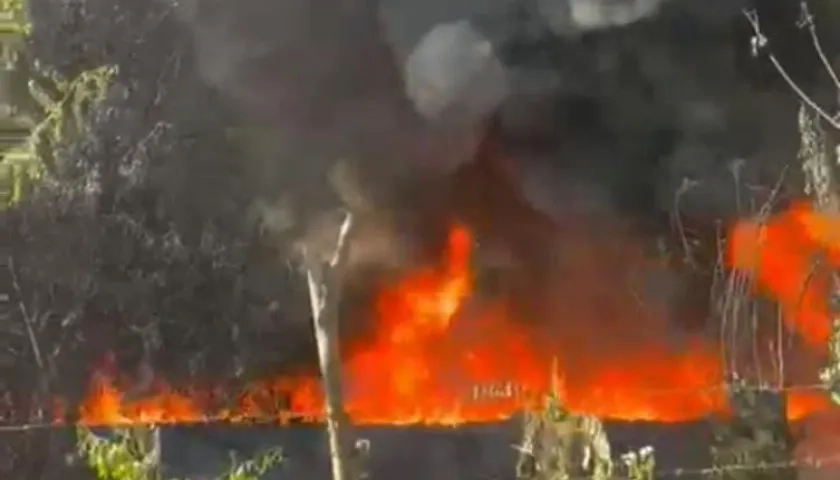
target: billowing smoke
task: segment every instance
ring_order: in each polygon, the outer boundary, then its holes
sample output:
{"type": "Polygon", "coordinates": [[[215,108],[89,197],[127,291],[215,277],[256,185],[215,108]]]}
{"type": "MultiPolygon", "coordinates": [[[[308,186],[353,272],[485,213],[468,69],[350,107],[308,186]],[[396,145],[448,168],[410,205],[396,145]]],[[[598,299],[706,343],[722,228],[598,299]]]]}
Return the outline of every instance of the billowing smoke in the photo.
{"type": "Polygon", "coordinates": [[[492,43],[474,30],[467,21],[463,20],[455,23],[438,25],[426,34],[408,58],[405,67],[405,84],[407,92],[418,111],[427,118],[452,121],[454,116],[462,116],[468,119],[485,118],[495,110],[507,94],[507,81],[504,67],[495,53],[492,43]],[[447,115],[446,110],[459,110],[462,112],[447,115]]]}
{"type": "MultiPolygon", "coordinates": [[[[308,185],[323,179],[332,157],[349,152],[370,155],[371,147],[358,137],[368,135],[381,143],[386,137],[394,143],[389,152],[418,149],[417,144],[436,144],[460,154],[448,155],[430,146],[434,156],[454,156],[455,165],[469,158],[476,143],[475,133],[506,98],[517,95],[513,67],[500,54],[521,26],[517,11],[525,7],[527,28],[567,37],[592,30],[626,25],[657,14],[662,0],[541,0],[532,4],[503,0],[488,2],[409,2],[390,0],[380,2],[379,23],[362,18],[378,12],[349,12],[320,3],[247,1],[232,9],[224,3],[188,0],[178,3],[178,15],[194,34],[198,70],[208,83],[217,87],[244,111],[247,118],[284,137],[267,148],[279,157],[279,149],[294,160],[268,162],[258,175],[261,182],[279,181],[277,186],[308,185]],[[377,40],[384,40],[390,50],[376,60],[382,65],[362,61],[368,55],[379,55],[377,40]],[[388,78],[388,53],[395,57],[397,78],[388,78]],[[401,102],[400,95],[412,100],[415,113],[401,102]],[[378,32],[365,31],[380,28],[384,38],[377,39],[378,32]]],[[[424,164],[436,162],[426,158],[424,164]]]]}
{"type": "MultiPolygon", "coordinates": [[[[622,226],[637,220],[674,218],[674,214],[707,220],[731,218],[768,193],[760,185],[773,185],[795,152],[794,103],[786,93],[757,89],[740,59],[749,39],[736,36],[741,2],[693,2],[677,0],[557,0],[470,2],[431,2],[383,1],[376,11],[351,12],[294,2],[272,3],[253,0],[232,10],[219,4],[182,5],[182,17],[193,33],[198,53],[198,71],[238,106],[249,126],[265,130],[265,147],[251,163],[255,193],[280,230],[303,227],[303,238],[328,239],[336,224],[319,212],[341,200],[365,212],[367,222],[355,256],[374,262],[393,256],[397,265],[413,239],[395,205],[406,197],[427,197],[431,203],[446,203],[448,178],[465,170],[498,169],[495,175],[479,172],[460,198],[469,198],[471,214],[489,226],[535,270],[550,264],[551,255],[570,262],[574,254],[548,240],[536,241],[529,225],[500,199],[508,187],[512,204],[519,200],[561,228],[556,243],[568,246],[595,244],[589,225],[607,225],[610,238],[639,238],[622,226]],[[489,134],[497,137],[496,147],[479,151],[489,134]],[[336,164],[342,156],[347,166],[336,185],[336,164]],[[400,245],[390,255],[375,254],[384,245],[400,245]],[[362,60],[374,52],[376,61],[362,60]]],[[[595,291],[624,258],[585,268],[595,291]]],[[[671,306],[672,301],[656,293],[639,301],[671,306]]],[[[588,255],[597,260],[613,246],[606,241],[588,255]]],[[[674,290],[691,290],[674,280],[674,290]]],[[[657,224],[658,234],[671,226],[657,224]]]]}
{"type": "Polygon", "coordinates": [[[774,91],[755,93],[737,60],[748,39],[732,36],[743,1],[631,0],[431,1],[386,0],[364,3],[374,11],[329,8],[327,3],[246,1],[231,9],[228,3],[181,1],[178,14],[194,38],[198,72],[240,109],[254,157],[242,160],[267,230],[316,230],[303,236],[325,238],[335,228],[317,214],[341,201],[377,213],[366,238],[390,238],[389,245],[405,244],[393,206],[405,199],[427,198],[440,204],[450,173],[473,164],[492,123],[499,147],[491,156],[503,157],[508,166],[495,180],[511,183],[532,208],[560,224],[568,214],[663,216],[675,211],[708,219],[731,216],[755,191],[748,186],[772,183],[795,148],[792,119],[795,104],[774,91]],[[346,160],[336,189],[335,172],[338,159],[346,160]]]}
{"type": "Polygon", "coordinates": [[[569,34],[603,28],[628,25],[641,19],[654,15],[658,9],[667,0],[565,0],[561,1],[547,0],[537,0],[538,9],[551,29],[558,34],[569,34]]]}
{"type": "MultiPolygon", "coordinates": [[[[450,156],[447,164],[455,166],[471,160],[477,144],[472,137],[485,130],[490,115],[497,115],[506,138],[543,147],[543,154],[534,154],[532,146],[515,153],[526,196],[539,198],[537,208],[563,211],[567,192],[548,200],[563,182],[594,183],[611,202],[633,210],[671,211],[678,191],[685,211],[711,216],[728,215],[735,203],[734,184],[739,188],[774,174],[776,168],[749,163],[734,181],[728,160],[750,156],[765,139],[779,138],[761,126],[749,125],[749,110],[768,104],[763,98],[737,93],[750,88],[734,59],[744,46],[732,44],[731,28],[745,2],[701,2],[645,0],[538,0],[534,2],[493,1],[480,4],[425,2],[422,7],[395,0],[383,3],[383,27],[403,68],[407,94],[425,121],[461,138],[459,154],[450,156]],[[752,133],[732,138],[730,127],[736,124],[752,133]],[[700,32],[714,32],[720,42],[702,42],[700,32]]],[[[772,106],[788,112],[791,105],[773,101],[772,106]]],[[[777,150],[790,153],[790,144],[777,150]]]]}
{"type": "MultiPolygon", "coordinates": [[[[541,95],[547,99],[558,92],[546,84],[545,77],[555,77],[558,72],[521,69],[500,54],[526,30],[544,37],[555,36],[573,38],[585,32],[629,24],[656,14],[662,0],[603,1],[599,0],[539,0],[529,3],[502,0],[467,6],[448,2],[443,9],[434,3],[422,5],[422,13],[402,2],[385,2],[383,8],[384,27],[399,59],[404,62],[404,79],[406,91],[416,110],[431,123],[449,129],[463,129],[462,135],[468,136],[484,126],[488,117],[506,101],[514,108],[528,96],[541,95]],[[427,28],[418,40],[417,34],[427,28]]],[[[470,159],[468,154],[454,159],[464,161],[470,159]]]]}
{"type": "MultiPolygon", "coordinates": [[[[394,204],[413,196],[431,202],[450,196],[449,177],[464,175],[473,216],[489,224],[532,274],[541,267],[552,271],[543,278],[531,278],[518,293],[541,301],[542,313],[563,313],[550,333],[570,346],[594,345],[579,358],[582,364],[605,351],[616,365],[625,360],[620,347],[670,329],[660,314],[652,334],[641,328],[652,308],[667,311],[681,280],[665,274],[646,280],[642,268],[661,259],[646,256],[647,239],[624,224],[673,212],[709,218],[729,217],[772,188],[784,167],[795,157],[795,100],[751,77],[748,36],[737,36],[739,0],[486,0],[393,0],[350,2],[361,10],[339,8],[327,0],[181,0],[175,10],[193,42],[194,55],[172,56],[195,62],[193,72],[237,110],[239,124],[229,134],[242,137],[247,152],[226,147],[220,127],[200,140],[214,152],[185,149],[158,153],[149,192],[126,185],[100,203],[118,211],[104,220],[84,217],[74,236],[90,244],[90,276],[104,287],[97,305],[107,307],[105,318],[125,320],[125,312],[109,306],[111,298],[129,298],[125,311],[143,321],[156,316],[171,318],[166,350],[177,351],[176,335],[223,353],[234,349],[227,343],[210,344],[211,332],[198,339],[183,326],[214,324],[222,336],[245,325],[256,340],[284,337],[283,345],[266,349],[271,359],[287,355],[310,336],[306,307],[285,311],[282,317],[296,319],[300,328],[292,329],[273,314],[302,298],[300,276],[289,267],[288,251],[272,251],[288,231],[329,248],[336,224],[329,209],[341,201],[361,214],[354,256],[359,262],[400,266],[416,236],[394,204]],[[134,273],[138,247],[151,244],[121,223],[127,217],[135,223],[194,225],[200,247],[208,250],[203,271],[179,244],[165,260],[179,272],[161,274],[158,259],[134,273]],[[247,216],[240,202],[229,207],[228,182],[250,202],[268,237],[256,248],[237,247],[217,256],[215,243],[205,241],[205,223],[220,231],[247,216]],[[163,203],[180,207],[174,220],[157,214],[158,191],[163,203]],[[113,227],[90,241],[88,223],[113,227]],[[491,127],[496,143],[479,151],[491,127]],[[208,271],[215,272],[215,288],[206,289],[208,271]],[[111,261],[109,275],[102,275],[101,258],[111,261]],[[538,215],[550,228],[531,227],[538,215]],[[517,200],[531,208],[510,208],[517,200]],[[164,299],[161,285],[173,291],[164,299]]],[[[86,146],[105,160],[130,156],[118,123],[109,117],[100,121],[110,129],[86,146]]],[[[143,110],[158,94],[154,91],[138,108],[119,114],[123,123],[139,122],[131,139],[147,139],[150,126],[143,110]]],[[[38,234],[45,252],[68,239],[38,234]]],[[[179,123],[179,146],[196,142],[190,129],[179,123]]],[[[187,107],[194,117],[221,115],[223,110],[187,107]]],[[[167,230],[156,232],[167,249],[177,236],[167,230]]],[[[65,283],[81,290],[84,283],[68,275],[65,283]]],[[[173,75],[167,66],[149,85],[173,75]]],[[[143,58],[160,59],[165,55],[147,50],[143,58]]],[[[190,96],[192,104],[202,104],[209,96],[190,96]]],[[[583,366],[576,374],[581,383],[588,372],[583,366]]],[[[43,224],[65,226],[44,216],[43,224]]],[[[133,78],[123,90],[134,91],[133,78]]],[[[208,362],[213,375],[222,370],[208,362]]],[[[183,91],[197,88],[184,81],[183,91]]],[[[37,287],[48,283],[33,276],[37,287]]],[[[171,363],[188,363],[177,355],[171,363]]]]}

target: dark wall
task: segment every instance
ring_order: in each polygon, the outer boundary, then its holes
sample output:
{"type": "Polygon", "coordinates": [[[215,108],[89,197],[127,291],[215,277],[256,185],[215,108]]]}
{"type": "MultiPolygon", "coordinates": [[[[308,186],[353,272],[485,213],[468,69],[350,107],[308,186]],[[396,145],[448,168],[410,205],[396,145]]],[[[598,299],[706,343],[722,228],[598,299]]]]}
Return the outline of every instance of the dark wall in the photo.
{"type": "MultiPolygon", "coordinates": [[[[518,441],[516,421],[511,423],[453,428],[391,427],[359,429],[358,435],[371,441],[371,458],[368,466],[373,480],[489,480],[512,480],[518,452],[511,447],[518,441]]],[[[227,452],[233,450],[246,457],[262,449],[279,446],[287,453],[287,460],[268,479],[330,479],[324,430],[319,428],[298,428],[280,429],[268,427],[241,428],[208,426],[204,427],[168,429],[164,434],[164,460],[172,476],[196,479],[219,475],[229,457],[227,452]]],[[[663,425],[637,423],[608,425],[609,434],[617,453],[649,445],[656,449],[659,468],[664,471],[680,468],[691,470],[709,467],[707,443],[709,433],[703,424],[663,425]]],[[[684,478],[700,478],[689,474],[684,478]]]]}

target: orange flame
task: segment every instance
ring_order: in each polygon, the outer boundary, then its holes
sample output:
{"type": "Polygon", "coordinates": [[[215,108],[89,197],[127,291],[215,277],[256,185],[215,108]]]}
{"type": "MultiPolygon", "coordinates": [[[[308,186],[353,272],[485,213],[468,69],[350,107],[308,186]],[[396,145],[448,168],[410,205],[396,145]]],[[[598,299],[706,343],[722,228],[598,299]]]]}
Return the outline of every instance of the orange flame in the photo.
{"type": "Polygon", "coordinates": [[[825,349],[830,332],[828,304],[828,279],[823,268],[817,268],[818,254],[824,254],[829,265],[837,266],[840,255],[840,243],[831,239],[840,239],[840,219],[814,212],[807,203],[798,203],[763,223],[745,221],[736,225],[731,232],[729,241],[728,262],[733,268],[753,273],[758,288],[778,301],[786,313],[784,319],[789,328],[799,333],[806,342],[818,349],[825,349]]]}
{"type": "MultiPolygon", "coordinates": [[[[831,285],[830,270],[840,267],[840,216],[814,211],[810,202],[795,202],[784,211],[763,221],[742,221],[735,225],[729,234],[727,262],[731,268],[752,274],[757,291],[773,298],[783,308],[783,319],[788,329],[796,333],[817,357],[824,358],[831,330],[831,313],[829,307],[831,285]]],[[[790,392],[788,417],[799,418],[828,409],[830,404],[824,391],[790,392]]]]}
{"type": "MultiPolygon", "coordinates": [[[[458,225],[450,230],[447,252],[439,266],[414,271],[379,293],[375,301],[376,331],[369,343],[348,355],[343,366],[345,409],[356,424],[396,424],[425,423],[446,425],[500,420],[510,416],[551,386],[549,367],[555,357],[560,364],[561,396],[571,409],[613,419],[672,422],[691,420],[726,411],[719,352],[713,342],[696,340],[675,347],[663,340],[664,322],[647,320],[645,316],[623,318],[622,328],[613,324],[580,326],[588,318],[574,318],[580,312],[572,306],[579,289],[592,288],[585,277],[574,279],[555,307],[566,331],[550,333],[515,317],[503,302],[475,302],[470,264],[473,242],[470,231],[458,225]],[[635,327],[657,330],[635,334],[635,327]]],[[[788,313],[788,324],[816,348],[823,348],[828,335],[828,313],[821,287],[822,277],[801,289],[809,270],[809,255],[824,251],[831,262],[840,263],[840,222],[797,205],[760,226],[750,222],[739,222],[731,231],[727,260],[734,269],[756,268],[758,286],[776,298],[788,313]]],[[[179,393],[162,386],[156,396],[129,401],[108,378],[95,378],[91,392],[80,408],[80,419],[85,424],[168,423],[220,420],[233,422],[251,419],[286,421],[292,416],[321,420],[323,409],[320,381],[316,376],[294,376],[260,381],[245,392],[234,407],[209,414],[207,394],[179,393]]],[[[798,419],[828,406],[822,392],[814,395],[793,395],[789,401],[789,417],[798,419]]],[[[604,311],[616,314],[612,299],[600,298],[604,311]]]]}

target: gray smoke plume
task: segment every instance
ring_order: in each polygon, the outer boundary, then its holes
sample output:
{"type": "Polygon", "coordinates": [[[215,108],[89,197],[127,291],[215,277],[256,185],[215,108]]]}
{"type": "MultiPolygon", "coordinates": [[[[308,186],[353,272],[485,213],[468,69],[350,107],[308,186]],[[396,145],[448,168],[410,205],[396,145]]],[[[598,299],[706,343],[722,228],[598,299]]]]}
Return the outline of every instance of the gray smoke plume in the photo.
{"type": "MultiPolygon", "coordinates": [[[[501,0],[482,2],[407,2],[399,0],[383,0],[378,12],[379,24],[371,24],[320,3],[291,1],[277,2],[250,0],[238,3],[234,10],[225,2],[181,0],[176,7],[179,16],[192,32],[197,53],[197,67],[203,78],[233,100],[250,117],[271,124],[276,136],[285,133],[284,146],[275,145],[268,150],[280,149],[296,159],[283,164],[281,175],[271,163],[260,172],[261,182],[270,183],[276,177],[294,178],[297,185],[322,180],[330,161],[320,158],[338,155],[350,144],[359,144],[360,131],[381,141],[387,138],[408,150],[418,143],[440,143],[450,150],[464,150],[462,157],[468,157],[475,132],[505,99],[517,93],[508,83],[508,66],[501,61],[497,49],[504,45],[517,27],[512,13],[520,2],[501,0]],[[383,71],[361,65],[370,48],[356,33],[362,28],[381,28],[403,76],[395,84],[404,91],[370,95],[348,93],[349,89],[364,83],[387,90],[380,77],[383,71]],[[423,120],[418,124],[392,97],[398,93],[408,97],[423,120]],[[483,31],[479,24],[493,25],[483,31]],[[297,143],[300,149],[288,146],[297,143]]],[[[545,25],[557,35],[574,35],[583,31],[626,25],[655,14],[663,0],[538,0],[531,7],[529,23],[545,25]]],[[[453,165],[441,160],[440,165],[450,169],[453,165]]]]}
{"type": "MultiPolygon", "coordinates": [[[[418,112],[433,122],[455,122],[479,124],[508,97],[521,92],[509,86],[508,67],[499,58],[496,49],[510,40],[510,36],[516,33],[516,19],[511,16],[519,4],[508,1],[497,1],[467,8],[454,8],[461,15],[453,17],[452,10],[447,10],[441,22],[431,27],[411,49],[412,33],[420,29],[411,23],[412,10],[392,5],[385,7],[386,28],[397,52],[410,51],[405,61],[404,79],[408,96],[412,99],[418,112]],[[473,23],[489,20],[495,26],[486,35],[477,31],[473,23]]],[[[526,22],[543,24],[556,35],[571,36],[587,31],[626,25],[654,15],[665,0],[536,0],[526,22]]],[[[434,11],[435,7],[424,4],[423,9],[434,11]]],[[[413,20],[418,24],[424,20],[413,20]]]]}
{"type": "MultiPolygon", "coordinates": [[[[374,25],[350,16],[319,17],[296,1],[277,6],[261,0],[249,0],[233,10],[212,2],[181,10],[182,18],[192,31],[198,53],[198,71],[267,131],[267,145],[253,170],[255,196],[297,196],[301,199],[271,198],[262,204],[283,206],[267,211],[283,225],[311,217],[300,206],[330,204],[333,193],[325,181],[340,155],[363,154],[374,160],[355,161],[362,198],[378,185],[398,192],[405,186],[381,171],[392,168],[406,173],[432,162],[444,174],[472,160],[491,117],[496,116],[507,144],[503,153],[515,166],[510,179],[533,208],[559,223],[571,216],[609,218],[617,213],[651,217],[675,213],[707,219],[732,217],[751,199],[757,185],[772,185],[795,150],[794,104],[784,92],[756,90],[735,59],[748,46],[732,33],[742,2],[670,0],[537,0],[523,3],[525,12],[517,12],[513,1],[416,3],[397,0],[383,1],[374,25]],[[381,28],[381,41],[390,47],[396,77],[385,83],[381,71],[361,61],[363,52],[377,42],[360,40],[361,26],[381,28]]],[[[368,246],[402,243],[394,222],[371,223],[368,246]]],[[[418,184],[410,173],[399,178],[418,184]]],[[[389,255],[400,261],[403,248],[389,255]]],[[[417,195],[433,196],[433,188],[417,195]]]]}
{"type": "Polygon", "coordinates": [[[473,29],[468,22],[463,21],[438,25],[425,35],[406,61],[404,78],[407,92],[419,112],[429,119],[439,119],[450,110],[460,111],[445,120],[451,121],[454,116],[466,117],[468,123],[473,118],[484,118],[494,110],[508,93],[504,68],[494,51],[492,43],[473,29]]]}
{"type": "Polygon", "coordinates": [[[536,0],[538,10],[545,21],[554,33],[562,35],[573,35],[577,33],[611,27],[625,26],[645,18],[655,15],[660,6],[668,0],[536,0]]]}

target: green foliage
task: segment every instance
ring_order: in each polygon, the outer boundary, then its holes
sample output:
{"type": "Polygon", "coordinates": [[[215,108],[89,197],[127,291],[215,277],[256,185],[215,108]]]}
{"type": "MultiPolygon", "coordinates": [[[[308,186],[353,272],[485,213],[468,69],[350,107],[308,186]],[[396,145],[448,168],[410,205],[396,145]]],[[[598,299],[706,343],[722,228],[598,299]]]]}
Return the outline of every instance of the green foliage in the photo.
{"type": "Polygon", "coordinates": [[[80,454],[99,480],[161,480],[156,470],[157,464],[157,452],[148,448],[137,433],[129,429],[116,430],[116,439],[112,440],[103,439],[95,435],[87,429],[80,427],[77,431],[77,445],[80,454]]]}
{"type": "MultiPolygon", "coordinates": [[[[2,78],[0,84],[4,90],[8,90],[8,85],[16,74],[21,59],[20,51],[31,28],[28,18],[26,6],[23,0],[0,0],[0,66],[2,78]]],[[[17,201],[26,187],[26,179],[37,177],[37,172],[33,171],[28,163],[23,159],[19,150],[13,147],[12,151],[8,151],[0,164],[0,205],[17,201]]],[[[0,126],[3,143],[23,144],[26,138],[26,132],[13,122],[6,120],[0,126]]],[[[9,105],[3,105],[5,117],[13,114],[14,108],[9,105]]]]}
{"type": "Polygon", "coordinates": [[[25,53],[26,39],[31,30],[25,0],[0,0],[0,77],[0,96],[3,102],[0,117],[0,150],[2,154],[0,161],[0,208],[17,203],[42,177],[45,172],[54,167],[57,148],[68,140],[87,133],[87,116],[92,107],[103,98],[115,73],[115,67],[105,66],[84,72],[74,79],[67,79],[29,59],[25,53]]]}
{"type": "Polygon", "coordinates": [[[595,480],[607,480],[613,477],[613,462],[610,455],[609,441],[602,424],[595,416],[574,414],[565,409],[553,395],[549,395],[545,408],[540,412],[526,412],[523,439],[519,448],[520,456],[517,466],[517,478],[523,480],[565,480],[583,478],[595,480]]]}
{"type": "Polygon", "coordinates": [[[16,204],[27,191],[41,179],[44,173],[55,168],[57,149],[68,140],[78,138],[88,133],[88,115],[93,106],[103,99],[116,72],[116,68],[109,66],[99,67],[82,73],[72,80],[67,80],[50,70],[40,68],[36,65],[27,84],[29,93],[38,108],[37,116],[39,120],[20,145],[16,145],[6,150],[0,163],[0,191],[6,191],[6,206],[16,204]]]}
{"type": "Polygon", "coordinates": [[[785,394],[771,390],[748,385],[740,379],[734,379],[730,386],[730,402],[733,413],[732,417],[714,425],[714,437],[711,451],[714,467],[711,478],[739,480],[740,479],[777,479],[794,478],[795,474],[791,466],[794,442],[787,423],[785,394]]]}
{"type": "Polygon", "coordinates": [[[655,459],[653,447],[647,446],[635,451],[631,451],[621,456],[622,464],[626,471],[625,477],[629,480],[653,480],[655,472],[655,459]]]}
{"type": "Polygon", "coordinates": [[[9,36],[19,38],[29,35],[31,28],[27,13],[27,6],[24,0],[0,0],[0,35],[5,41],[9,36]]]}
{"type": "Polygon", "coordinates": [[[600,420],[590,415],[579,415],[569,411],[561,402],[557,382],[557,363],[555,359],[552,366],[552,378],[554,382],[541,410],[525,412],[522,441],[518,448],[520,452],[515,474],[519,480],[568,480],[574,478],[588,478],[594,480],[607,480],[613,477],[613,464],[609,440],[600,420]]]}
{"type": "Polygon", "coordinates": [[[81,136],[88,133],[87,117],[92,107],[104,98],[111,81],[116,72],[116,67],[102,66],[82,73],[74,79],[69,81],[60,77],[57,73],[50,71],[42,71],[40,75],[32,78],[28,84],[31,97],[36,100],[42,110],[43,118],[33,130],[29,139],[30,153],[48,168],[55,165],[55,148],[69,138],[81,136]]]}
{"type": "Polygon", "coordinates": [[[537,412],[526,412],[522,442],[518,447],[520,455],[516,470],[517,480],[570,480],[575,479],[606,480],[613,479],[640,480],[654,480],[656,464],[653,448],[649,446],[621,455],[621,462],[613,462],[609,440],[600,420],[590,415],[579,415],[568,410],[561,402],[557,382],[557,363],[555,359],[552,366],[552,387],[541,410],[537,412]]]}
{"type": "MultiPolygon", "coordinates": [[[[78,427],[77,432],[77,445],[79,454],[94,472],[99,480],[163,480],[159,467],[159,444],[157,440],[158,431],[153,428],[128,428],[116,430],[115,439],[111,440],[98,437],[84,427],[78,427]]],[[[258,480],[272,468],[280,464],[284,458],[279,447],[262,452],[249,460],[239,461],[232,454],[230,469],[218,480],[258,480]]]]}
{"type": "Polygon", "coordinates": [[[41,178],[42,172],[38,162],[34,161],[25,146],[17,146],[6,151],[0,164],[0,185],[3,185],[1,198],[6,205],[12,205],[20,201],[26,191],[28,191],[34,186],[35,182],[41,178]]]}
{"type": "Polygon", "coordinates": [[[830,396],[833,403],[840,405],[840,319],[835,319],[832,325],[832,329],[828,344],[829,354],[828,364],[820,372],[820,378],[830,396]]]}
{"type": "Polygon", "coordinates": [[[252,459],[241,461],[237,461],[235,455],[231,454],[231,468],[223,478],[226,480],[257,480],[267,473],[271,469],[281,463],[283,459],[282,450],[278,448],[274,448],[260,453],[252,459]]]}

